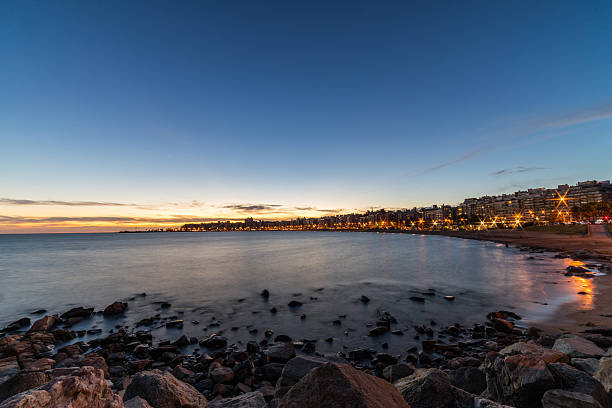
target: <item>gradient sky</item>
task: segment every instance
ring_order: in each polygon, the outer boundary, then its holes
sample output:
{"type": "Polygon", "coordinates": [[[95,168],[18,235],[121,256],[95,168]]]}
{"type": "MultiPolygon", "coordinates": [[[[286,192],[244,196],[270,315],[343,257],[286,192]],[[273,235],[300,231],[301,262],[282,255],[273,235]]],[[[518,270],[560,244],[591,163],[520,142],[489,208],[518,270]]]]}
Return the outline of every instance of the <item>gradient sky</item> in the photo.
{"type": "Polygon", "coordinates": [[[0,2],[0,232],[114,230],[118,227],[221,218],[284,218],[374,207],[401,208],[442,203],[457,204],[465,197],[612,177],[612,1],[490,2],[402,2],[108,1],[17,1],[0,2]]]}

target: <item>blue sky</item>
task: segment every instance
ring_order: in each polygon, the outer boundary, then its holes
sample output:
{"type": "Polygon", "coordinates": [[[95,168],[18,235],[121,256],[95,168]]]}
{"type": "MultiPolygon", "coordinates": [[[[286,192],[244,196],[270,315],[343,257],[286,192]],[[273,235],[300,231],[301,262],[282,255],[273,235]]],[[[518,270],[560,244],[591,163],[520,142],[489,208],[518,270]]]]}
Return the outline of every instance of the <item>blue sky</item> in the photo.
{"type": "MultiPolygon", "coordinates": [[[[277,204],[290,208],[346,209],[374,207],[408,207],[438,203],[459,203],[464,197],[499,193],[589,179],[609,179],[612,174],[612,3],[604,1],[580,2],[267,2],[238,1],[154,2],[9,1],[0,3],[0,198],[152,204],[174,203],[181,214],[188,214],[178,203],[207,203],[192,215],[214,217],[210,209],[230,204],[277,204]]],[[[0,212],[14,216],[52,211],[48,208],[4,203],[0,212]]],[[[108,214],[96,207],[95,214],[108,214]]]]}

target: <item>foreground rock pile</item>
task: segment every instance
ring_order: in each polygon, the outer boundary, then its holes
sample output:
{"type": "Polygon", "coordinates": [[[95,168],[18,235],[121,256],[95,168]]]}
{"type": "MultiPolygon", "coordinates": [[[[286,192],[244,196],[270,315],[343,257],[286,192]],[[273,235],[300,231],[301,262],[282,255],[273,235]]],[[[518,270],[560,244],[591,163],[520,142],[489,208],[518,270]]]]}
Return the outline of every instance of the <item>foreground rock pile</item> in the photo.
{"type": "MultiPolygon", "coordinates": [[[[215,333],[201,339],[181,337],[175,342],[155,342],[148,330],[122,328],[88,342],[78,341],[79,333],[70,330],[71,324],[92,315],[93,309],[75,308],[59,316],[46,316],[34,322],[17,321],[9,326],[0,340],[0,408],[85,407],[103,408],[136,407],[170,408],[211,407],[253,408],[264,407],[375,407],[450,408],[484,407],[554,408],[577,407],[600,408],[612,407],[612,329],[593,327],[581,333],[542,337],[536,328],[521,330],[514,325],[521,317],[507,310],[490,313],[485,324],[467,328],[460,326],[439,327],[433,324],[416,327],[420,345],[399,356],[368,349],[344,350],[331,357],[316,353],[316,342],[293,341],[287,334],[240,346],[215,333]],[[201,347],[189,353],[184,350],[196,344],[201,347]],[[24,328],[31,328],[24,333],[10,334],[24,328]]],[[[121,314],[129,305],[116,301],[103,311],[105,315],[121,314]]],[[[383,313],[377,327],[389,328],[396,319],[383,313]]]]}

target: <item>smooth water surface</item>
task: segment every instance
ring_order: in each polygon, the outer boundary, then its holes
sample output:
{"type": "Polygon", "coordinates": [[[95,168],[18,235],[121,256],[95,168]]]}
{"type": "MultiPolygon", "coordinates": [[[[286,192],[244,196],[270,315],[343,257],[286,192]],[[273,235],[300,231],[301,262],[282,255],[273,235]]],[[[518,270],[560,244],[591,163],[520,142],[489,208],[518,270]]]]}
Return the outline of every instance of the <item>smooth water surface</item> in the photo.
{"type": "MultiPolygon", "coordinates": [[[[74,327],[133,325],[139,319],[159,314],[185,319],[184,330],[156,328],[159,337],[174,339],[183,333],[200,338],[221,330],[232,341],[261,340],[264,329],[271,328],[277,334],[288,334],[294,338],[319,339],[318,350],[339,350],[343,346],[375,346],[388,341],[391,351],[406,349],[413,341],[413,325],[435,321],[440,325],[458,322],[466,325],[484,321],[488,311],[510,309],[524,316],[526,322],[546,318],[561,304],[576,299],[578,291],[594,283],[567,278],[561,273],[570,261],[554,258],[551,253],[534,254],[492,243],[437,236],[344,232],[215,232],[207,233],[71,234],[27,235],[0,235],[0,327],[41,308],[59,314],[75,306],[94,306],[97,311],[117,299],[129,300],[129,312],[125,317],[104,320],[99,315],[74,327]],[[374,339],[366,336],[380,309],[390,312],[399,322],[396,327],[405,331],[405,336],[385,335],[374,339]],[[435,290],[436,296],[426,296],[424,304],[408,299],[430,289],[435,290]],[[293,298],[303,302],[303,306],[291,310],[287,305],[293,298]],[[271,297],[266,301],[259,294],[263,288],[270,290],[271,297]],[[160,301],[171,302],[170,310],[160,310],[160,301]],[[361,294],[372,299],[367,305],[359,301],[361,294]],[[455,301],[444,300],[443,295],[455,295],[455,301]],[[329,337],[335,338],[331,345],[321,341],[329,337]],[[343,315],[340,325],[331,323],[343,315]],[[260,329],[256,335],[248,332],[253,328],[260,329]],[[279,313],[268,312],[275,305],[279,313]],[[133,296],[146,291],[147,297],[133,296]]],[[[581,298],[587,308],[591,296],[581,298]]]]}

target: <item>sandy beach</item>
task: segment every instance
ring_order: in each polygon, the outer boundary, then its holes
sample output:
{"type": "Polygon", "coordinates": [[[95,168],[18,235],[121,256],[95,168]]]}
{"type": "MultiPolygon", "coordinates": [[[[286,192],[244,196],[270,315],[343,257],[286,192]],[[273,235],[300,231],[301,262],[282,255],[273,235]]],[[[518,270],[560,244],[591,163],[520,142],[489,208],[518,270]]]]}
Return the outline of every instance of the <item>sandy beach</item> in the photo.
{"type": "MultiPolygon", "coordinates": [[[[461,231],[443,232],[444,235],[468,239],[484,240],[516,246],[543,249],[563,253],[587,263],[591,262],[602,264],[609,269],[612,265],[612,238],[597,238],[589,236],[558,234],[538,232],[509,230],[496,230],[494,231],[461,231]]],[[[594,277],[596,281],[595,290],[591,293],[592,299],[588,308],[584,308],[583,302],[573,302],[563,305],[551,319],[539,323],[538,327],[549,333],[567,332],[578,332],[595,326],[608,327],[612,326],[612,297],[610,293],[612,285],[612,274],[594,277]]]]}

